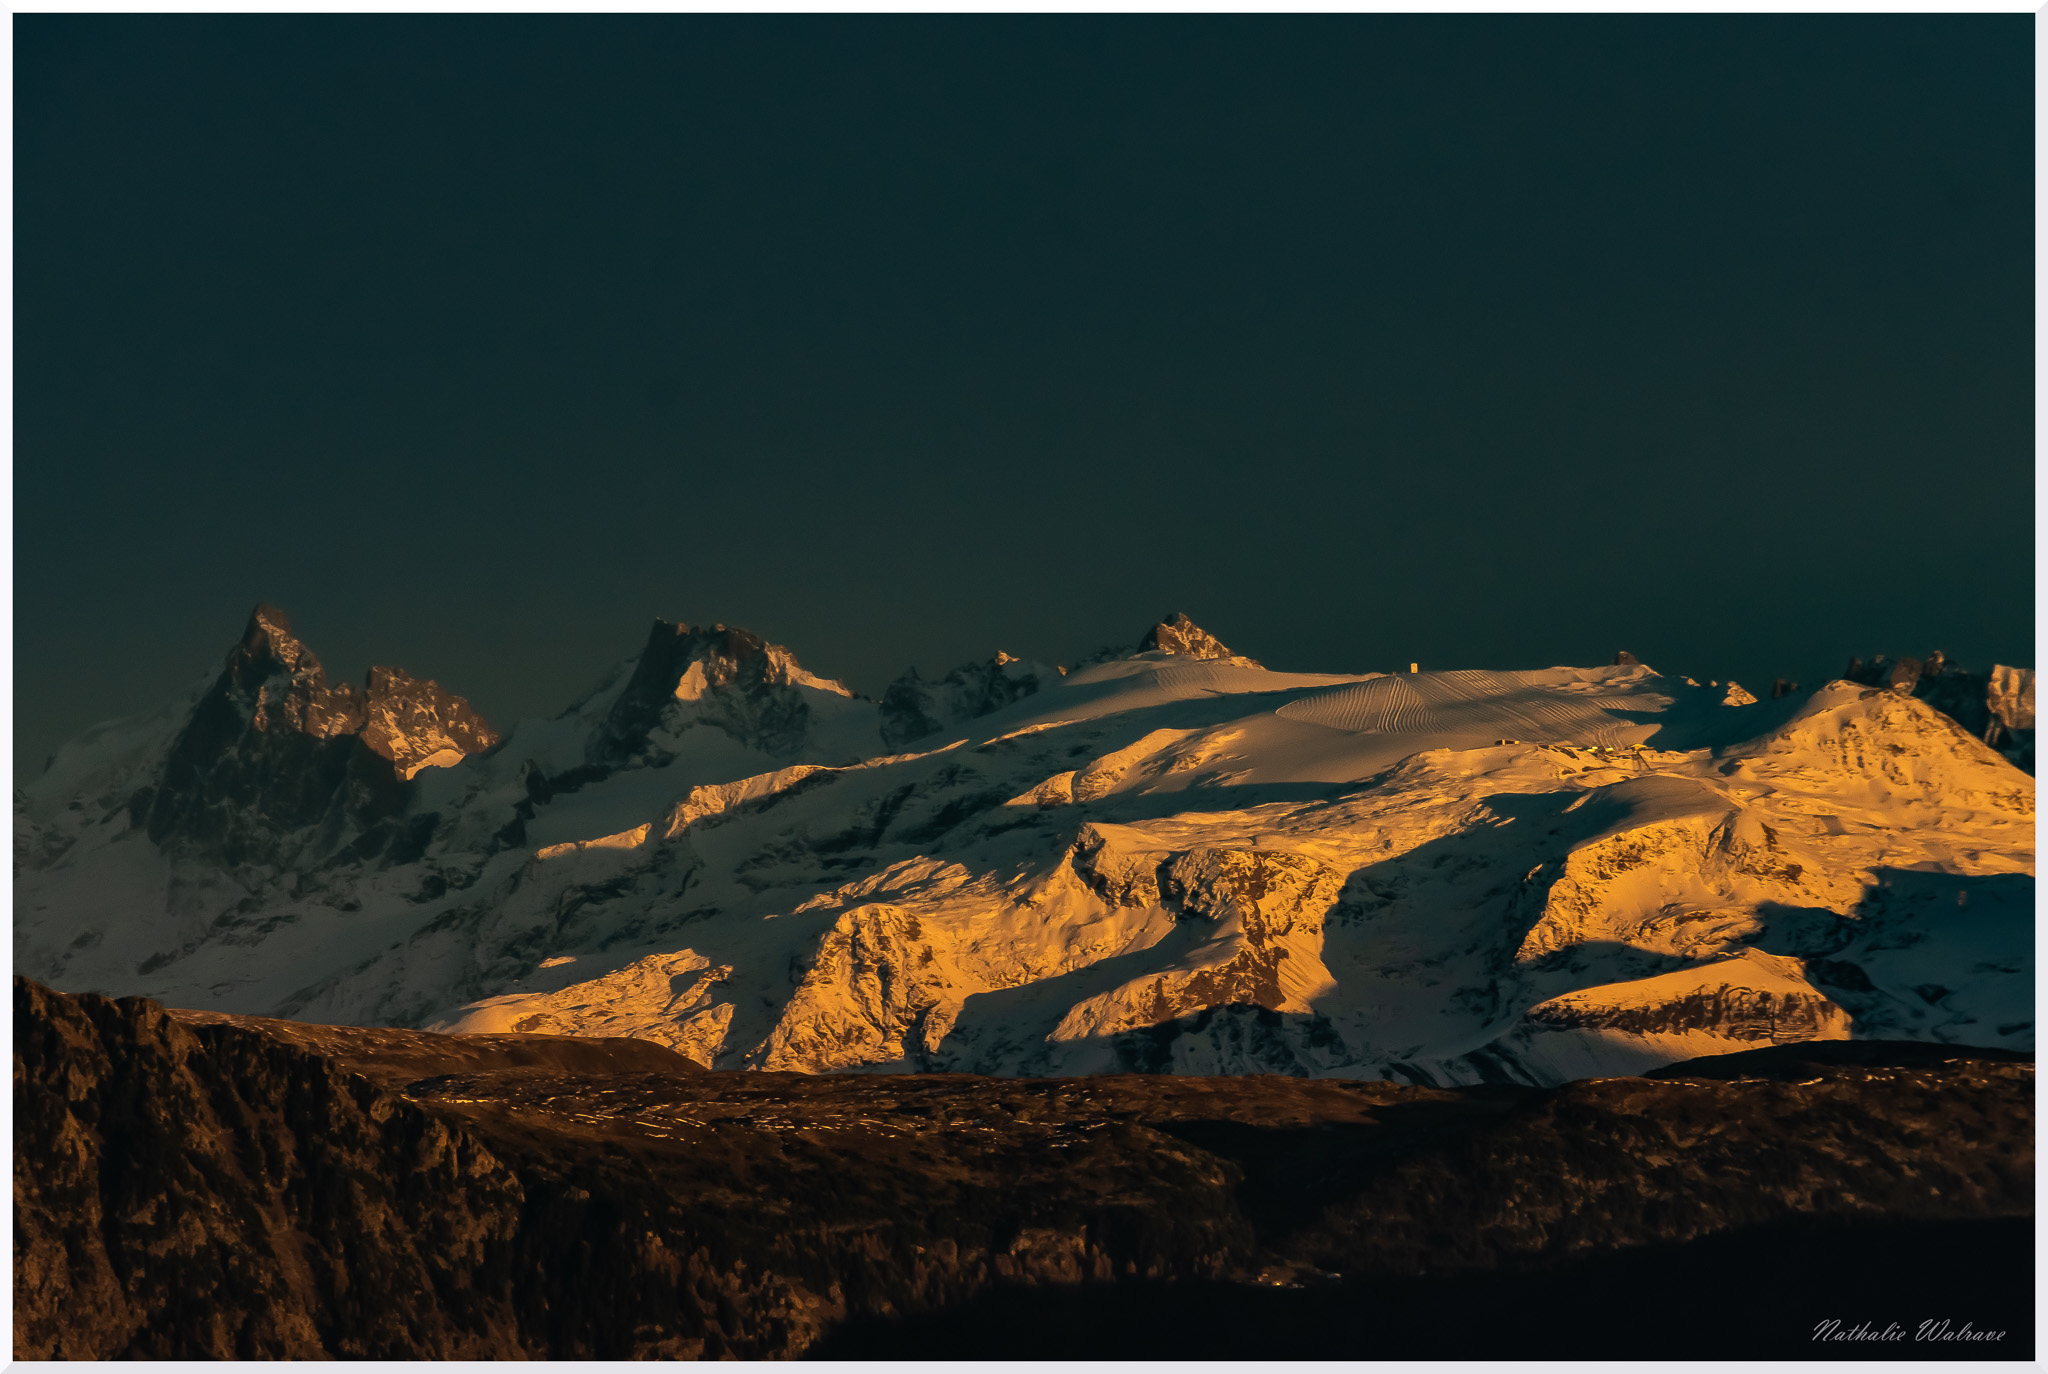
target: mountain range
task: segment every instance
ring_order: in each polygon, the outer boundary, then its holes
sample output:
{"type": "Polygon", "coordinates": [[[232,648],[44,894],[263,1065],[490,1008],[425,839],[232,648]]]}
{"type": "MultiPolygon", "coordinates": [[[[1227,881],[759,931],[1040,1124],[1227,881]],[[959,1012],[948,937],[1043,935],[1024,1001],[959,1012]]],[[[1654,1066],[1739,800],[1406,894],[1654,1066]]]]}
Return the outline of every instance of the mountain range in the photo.
{"type": "Polygon", "coordinates": [[[1334,674],[1272,672],[1175,614],[1120,648],[1063,668],[998,654],[930,681],[908,673],[873,701],[805,670],[790,651],[739,628],[655,622],[644,647],[560,715],[495,731],[460,696],[389,666],[336,686],[281,612],[259,605],[222,667],[155,714],[96,726],[16,795],[16,970],[66,991],[142,994],[176,1007],[335,1024],[641,1038],[713,1068],[1030,1075],[1259,1072],[1452,1086],[1496,1082],[1543,1086],[1786,1042],[1858,1038],[2027,1049],[2033,1045],[2033,672],[2004,666],[1973,675],[1941,659],[1854,661],[1843,680],[1761,701],[1734,683],[1667,677],[1621,653],[1610,666],[1334,674]]]}

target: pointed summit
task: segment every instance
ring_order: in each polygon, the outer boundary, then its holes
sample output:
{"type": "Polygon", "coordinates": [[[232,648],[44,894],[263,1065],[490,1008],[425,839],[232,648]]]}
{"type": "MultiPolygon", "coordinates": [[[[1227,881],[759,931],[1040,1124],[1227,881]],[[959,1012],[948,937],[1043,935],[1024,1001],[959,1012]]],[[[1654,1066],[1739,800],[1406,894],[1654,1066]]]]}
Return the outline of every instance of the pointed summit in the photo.
{"type": "Polygon", "coordinates": [[[253,658],[267,653],[292,667],[307,650],[294,634],[288,616],[280,609],[268,603],[259,602],[252,610],[243,636],[237,647],[240,652],[253,658]]]}
{"type": "Polygon", "coordinates": [[[777,758],[802,750],[820,718],[843,715],[855,698],[843,684],[808,673],[789,649],[746,630],[717,623],[706,628],[657,618],[632,674],[587,750],[590,764],[605,768],[619,767],[634,759],[659,765],[673,759],[675,736],[698,725],[712,725],[743,746],[777,758]]]}
{"type": "Polygon", "coordinates": [[[311,649],[295,636],[286,613],[267,603],[258,603],[251,613],[243,636],[228,656],[215,693],[239,701],[238,715],[257,731],[283,731],[307,734],[320,739],[360,732],[365,721],[363,693],[350,684],[329,685],[323,665],[311,649]]]}
{"type": "Polygon", "coordinates": [[[288,616],[272,605],[259,602],[211,689],[202,696],[171,743],[155,782],[135,794],[130,813],[156,843],[207,851],[231,864],[281,861],[318,838],[312,828],[334,815],[342,826],[367,826],[393,812],[403,801],[395,787],[427,766],[444,766],[497,742],[497,736],[464,700],[393,668],[373,667],[365,687],[329,683],[319,657],[293,633],[288,616]]]}
{"type": "Polygon", "coordinates": [[[1231,658],[1233,653],[1222,642],[1202,629],[1183,612],[1173,612],[1149,629],[1139,642],[1137,652],[1157,651],[1199,658],[1231,658]]]}

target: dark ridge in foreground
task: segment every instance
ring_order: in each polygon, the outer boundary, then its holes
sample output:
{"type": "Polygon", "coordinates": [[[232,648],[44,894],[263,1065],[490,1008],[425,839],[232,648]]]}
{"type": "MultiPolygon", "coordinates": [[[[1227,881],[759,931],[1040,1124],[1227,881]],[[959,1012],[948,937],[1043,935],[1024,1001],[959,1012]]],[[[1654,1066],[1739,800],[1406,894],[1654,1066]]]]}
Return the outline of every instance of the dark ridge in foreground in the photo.
{"type": "Polygon", "coordinates": [[[970,1351],[1017,1360],[1608,1360],[2023,1359],[2033,1348],[2033,1225],[2030,1218],[1928,1222],[1787,1222],[1693,1242],[1604,1254],[1531,1272],[1431,1274],[1284,1288],[1197,1282],[999,1289],[949,1312],[902,1319],[860,1319],[838,1328],[804,1354],[820,1360],[938,1360],[970,1351]],[[1843,1332],[1901,1329],[1897,1339],[1816,1339],[1818,1327],[1832,1318],[1843,1332]]]}
{"type": "Polygon", "coordinates": [[[1947,1047],[1719,1080],[1707,1074],[1449,1090],[1331,1080],[1122,1076],[1053,1080],[687,1072],[650,1057],[659,1047],[538,1037],[446,1037],[172,1013],[146,1000],[65,995],[16,979],[16,1358],[1328,1357],[1907,1355],[2031,1357],[2032,1066],[1947,1047]],[[1811,1328],[1830,1319],[2003,1331],[1996,1343],[1814,1346],[1811,1328]]]}
{"type": "Polygon", "coordinates": [[[2032,1064],[2034,1057],[2030,1052],[1994,1047],[1963,1047],[1916,1041],[1868,1040],[1815,1040],[1775,1045],[1670,1064],[1651,1070],[1643,1076],[1655,1079],[1699,1078],[1716,1079],[1768,1078],[1795,1081],[1811,1078],[1816,1070],[1829,1067],[1900,1068],[1935,1068],[1960,1056],[1976,1061],[2032,1064]]]}
{"type": "Polygon", "coordinates": [[[179,1010],[169,1014],[188,1029],[221,1024],[256,1031],[286,1044],[316,1054],[384,1086],[398,1088],[438,1074],[528,1069],[585,1075],[639,1072],[689,1076],[709,1072],[696,1062],[664,1046],[646,1040],[542,1034],[470,1034],[455,1036],[395,1028],[345,1027],[206,1011],[179,1010]]]}

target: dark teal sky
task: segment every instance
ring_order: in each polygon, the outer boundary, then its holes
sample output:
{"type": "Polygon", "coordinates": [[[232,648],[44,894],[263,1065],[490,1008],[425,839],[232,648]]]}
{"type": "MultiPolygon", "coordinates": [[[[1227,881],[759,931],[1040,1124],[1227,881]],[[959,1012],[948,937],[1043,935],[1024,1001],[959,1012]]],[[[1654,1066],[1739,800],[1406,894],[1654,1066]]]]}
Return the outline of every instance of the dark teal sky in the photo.
{"type": "Polygon", "coordinates": [[[330,665],[351,676],[380,661],[439,678],[499,723],[557,710],[641,641],[652,616],[748,625],[871,694],[911,662],[930,673],[1000,648],[1066,662],[1178,608],[1272,667],[1333,670],[1603,663],[1622,645],[1667,672],[1816,679],[1873,650],[2032,664],[2032,26],[2030,17],[722,18],[23,17],[16,25],[16,746],[29,765],[95,719],[150,708],[221,659],[257,598],[282,604],[330,665]]]}

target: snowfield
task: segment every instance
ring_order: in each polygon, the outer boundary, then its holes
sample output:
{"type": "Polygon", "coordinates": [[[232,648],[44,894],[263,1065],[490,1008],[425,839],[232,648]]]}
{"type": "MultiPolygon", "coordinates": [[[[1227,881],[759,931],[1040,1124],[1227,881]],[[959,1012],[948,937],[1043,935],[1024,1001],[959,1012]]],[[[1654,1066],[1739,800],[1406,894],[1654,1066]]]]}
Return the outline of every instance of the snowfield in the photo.
{"type": "Polygon", "coordinates": [[[2032,1047],[2033,778],[1940,712],[1902,692],[1844,682],[1774,701],[1629,666],[1351,675],[1269,673],[1181,620],[1147,634],[1153,648],[1065,673],[1005,657],[866,702],[742,631],[657,624],[648,649],[571,710],[447,764],[443,733],[413,750],[341,736],[317,742],[331,794],[297,785],[307,745],[251,702],[327,690],[280,618],[255,622],[222,678],[155,716],[81,737],[16,802],[16,969],[63,989],[147,994],[172,1005],[333,1023],[644,1037],[720,1068],[1066,1074],[1271,1072],[1432,1083],[1560,1082],[1796,1039],[1885,1038],[2032,1047]]]}

